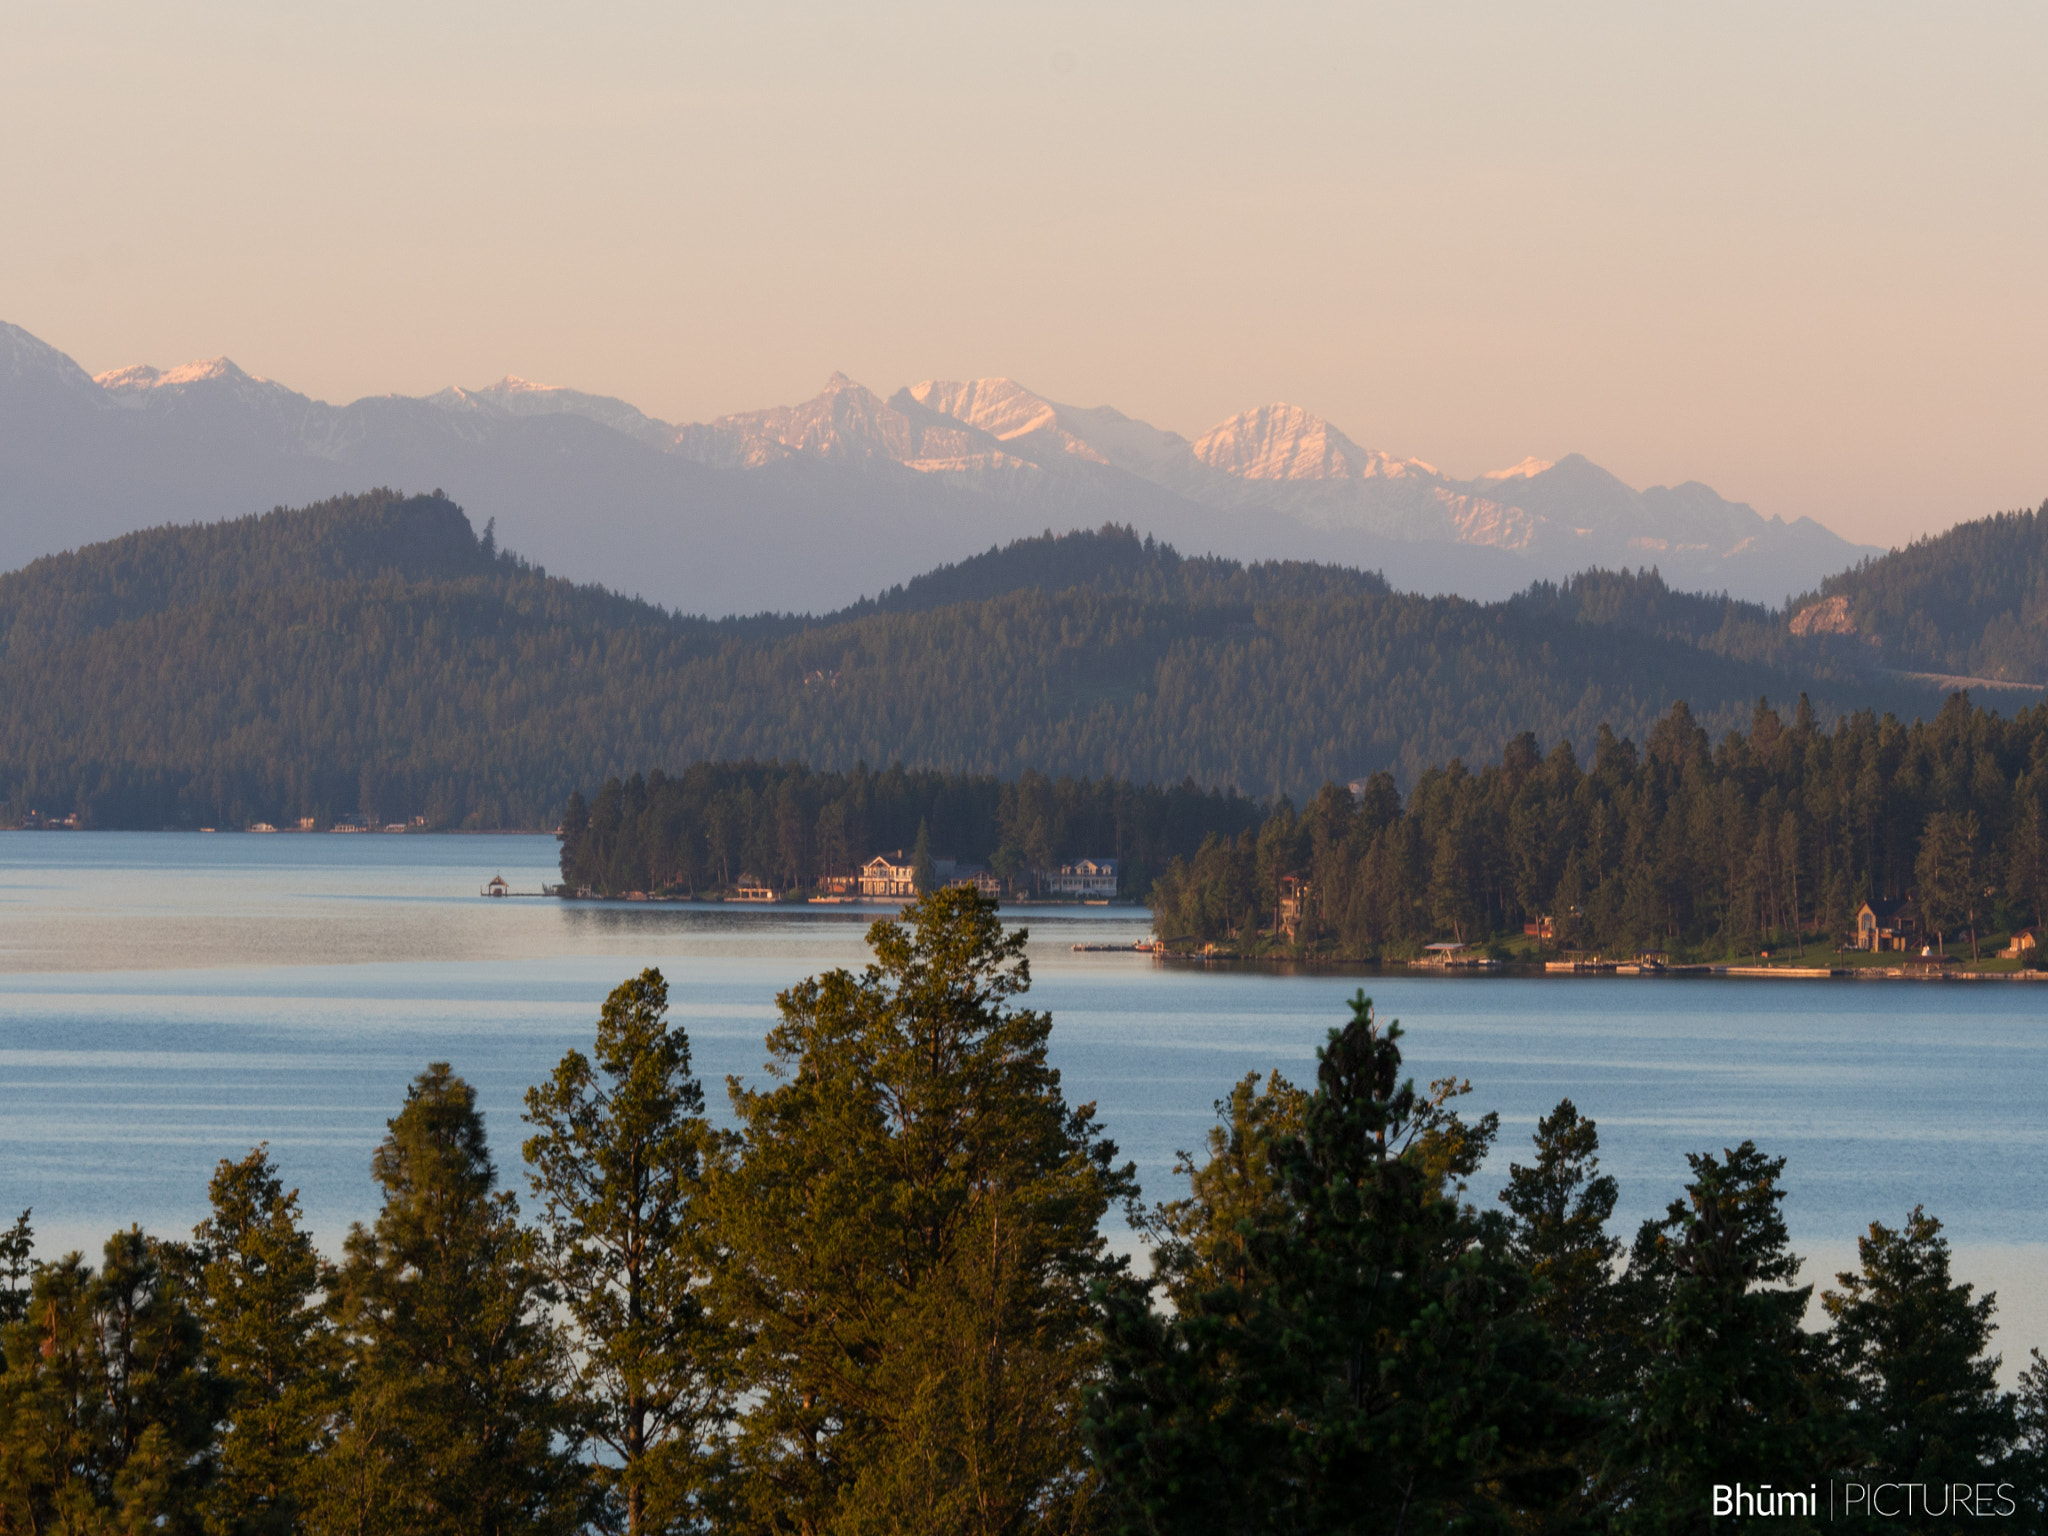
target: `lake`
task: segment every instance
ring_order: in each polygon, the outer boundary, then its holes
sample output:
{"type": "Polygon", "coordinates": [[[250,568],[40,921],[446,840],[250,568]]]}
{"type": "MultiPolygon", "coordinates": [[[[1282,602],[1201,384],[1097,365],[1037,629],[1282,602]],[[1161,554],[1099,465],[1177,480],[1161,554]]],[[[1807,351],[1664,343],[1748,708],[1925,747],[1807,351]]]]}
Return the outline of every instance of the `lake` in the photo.
{"type": "MultiPolygon", "coordinates": [[[[447,1060],[480,1091],[501,1172],[519,1190],[520,1098],[571,1046],[588,1047],[598,1005],[619,979],[659,965],[717,1113],[727,1075],[760,1081],[776,991],[811,973],[863,962],[870,911],[834,907],[750,908],[482,899],[479,888],[496,873],[524,892],[555,878],[553,839],[527,836],[12,833],[0,837],[0,1210],[33,1206],[41,1254],[97,1246],[118,1225],[182,1236],[202,1215],[214,1163],[266,1141],[326,1248],[376,1208],[368,1158],[409,1081],[428,1061],[447,1060]]],[[[1469,1077],[1473,1110],[1499,1110],[1504,1133],[1474,1193],[1489,1202],[1541,1115],[1567,1094],[1600,1125],[1605,1167],[1621,1180],[1624,1233],[1679,1194],[1687,1153],[1750,1139],[1787,1162],[1787,1216],[1811,1279],[1827,1284],[1871,1219],[1896,1225],[1917,1202],[1945,1222],[1962,1276],[2000,1290],[2008,1378],[2030,1343],[2048,1344],[2048,1113],[2048,987],[1835,981],[1279,975],[1179,968],[1133,954],[1074,953],[1075,942],[1131,942],[1150,927],[1141,909],[1028,907],[1012,915],[1032,931],[1033,1004],[1054,1014],[1053,1055],[1071,1100],[1092,1100],[1154,1200],[1182,1193],[1170,1172],[1177,1149],[1199,1147],[1218,1100],[1243,1073],[1272,1069],[1312,1082],[1315,1048],[1361,986],[1402,1027],[1416,1078],[1469,1077]]]]}

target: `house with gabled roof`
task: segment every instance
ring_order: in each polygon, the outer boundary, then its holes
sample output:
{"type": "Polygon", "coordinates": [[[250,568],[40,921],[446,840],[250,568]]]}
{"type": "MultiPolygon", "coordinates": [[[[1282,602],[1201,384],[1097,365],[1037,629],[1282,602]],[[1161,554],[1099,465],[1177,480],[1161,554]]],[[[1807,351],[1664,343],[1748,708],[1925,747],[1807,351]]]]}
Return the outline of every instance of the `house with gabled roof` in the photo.
{"type": "Polygon", "coordinates": [[[914,863],[904,851],[899,849],[890,854],[878,854],[863,865],[859,877],[860,894],[863,898],[886,900],[911,899],[917,895],[914,863]]]}
{"type": "Polygon", "coordinates": [[[1862,905],[1856,915],[1856,948],[1867,951],[1904,951],[1919,947],[1924,941],[1925,929],[1924,920],[1920,910],[1910,895],[1903,898],[1873,898],[1862,905]]]}
{"type": "Polygon", "coordinates": [[[1093,899],[1112,898],[1118,893],[1119,861],[1115,859],[1083,859],[1061,865],[1057,871],[1047,873],[1042,879],[1042,887],[1047,894],[1093,899]]]}

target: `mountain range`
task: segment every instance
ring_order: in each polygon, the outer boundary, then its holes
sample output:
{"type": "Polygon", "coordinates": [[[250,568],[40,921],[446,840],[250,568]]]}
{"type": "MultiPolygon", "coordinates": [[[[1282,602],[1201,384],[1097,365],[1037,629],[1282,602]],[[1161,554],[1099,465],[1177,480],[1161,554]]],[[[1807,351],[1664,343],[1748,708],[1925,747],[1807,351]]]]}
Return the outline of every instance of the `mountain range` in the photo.
{"type": "Polygon", "coordinates": [[[0,323],[0,568],[167,521],[197,521],[312,501],[371,485],[444,490],[544,568],[692,613],[828,612],[922,569],[1050,528],[1116,523],[1194,551],[1240,560],[1312,560],[1381,571],[1399,588],[1491,599],[1592,566],[1656,566],[1669,584],[1776,603],[1871,554],[1807,518],[1768,518],[1697,483],[1637,490],[1577,454],[1461,480],[1422,461],[1366,447],[1314,413],[1278,402],[1247,410],[1191,440],[1107,408],[1063,406],[1007,379],[916,383],[886,398],[838,373],[810,401],[685,425],[656,420],[622,400],[508,377],[487,388],[326,404],[218,359],[165,370],[139,365],[94,375],[21,328],[0,323]]]}

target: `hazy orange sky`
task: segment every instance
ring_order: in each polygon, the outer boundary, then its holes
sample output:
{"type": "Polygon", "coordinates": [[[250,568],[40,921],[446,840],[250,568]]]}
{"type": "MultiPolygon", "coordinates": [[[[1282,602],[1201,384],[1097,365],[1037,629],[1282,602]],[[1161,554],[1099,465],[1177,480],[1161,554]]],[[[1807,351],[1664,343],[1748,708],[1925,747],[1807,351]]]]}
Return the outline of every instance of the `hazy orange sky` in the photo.
{"type": "Polygon", "coordinates": [[[2017,4],[1267,6],[900,6],[599,4],[11,5],[0,69],[0,312],[94,369],[222,355],[326,400],[486,383],[507,372],[617,395],[673,420],[804,398],[836,367],[885,392],[918,378],[1007,374],[1071,404],[1107,403],[1190,435],[1246,405],[1281,398],[1325,414],[1361,441],[1467,473],[1580,450],[1637,485],[1697,478],[1768,513],[1813,515],[1853,539],[1885,543],[2048,496],[2048,6],[2017,4]]]}

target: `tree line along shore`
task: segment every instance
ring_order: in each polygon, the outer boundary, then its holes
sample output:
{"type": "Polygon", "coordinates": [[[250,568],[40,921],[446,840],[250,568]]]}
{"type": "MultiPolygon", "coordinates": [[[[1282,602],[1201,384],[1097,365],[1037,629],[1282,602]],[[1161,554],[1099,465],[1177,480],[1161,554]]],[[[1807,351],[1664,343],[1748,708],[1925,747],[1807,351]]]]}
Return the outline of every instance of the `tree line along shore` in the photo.
{"type": "Polygon", "coordinates": [[[1476,773],[1456,761],[1424,773],[1404,802],[1390,777],[1374,776],[1358,795],[1331,785],[1299,812],[1283,800],[1255,831],[1209,839],[1193,858],[1168,867],[1151,893],[1159,933],[1172,945],[1244,955],[1413,958],[1429,944],[1467,942],[1500,958],[1589,953],[1625,958],[1647,952],[1676,961],[1803,959],[1805,964],[1900,967],[1920,961],[1922,949],[1979,962],[2019,942],[2004,966],[2031,965],[2048,879],[2048,708],[2002,717],[1955,694],[1933,719],[1905,724],[1859,711],[1820,730],[1802,696],[1789,719],[1759,700],[1749,729],[1714,741],[1678,703],[1637,743],[1602,729],[1583,762],[1569,742],[1545,748],[1526,733],[1476,773]]]}
{"type": "Polygon", "coordinates": [[[613,780],[572,802],[561,831],[564,884],[596,893],[729,890],[744,878],[800,892],[882,848],[932,849],[973,859],[1008,880],[1082,856],[1116,856],[1122,895],[1148,902],[1167,952],[1223,958],[1378,963],[1421,960],[1442,944],[1499,962],[1688,965],[1994,973],[2034,969],[2048,883],[2048,705],[2004,716],[1957,694],[1925,722],[1854,712],[1821,729],[1803,695],[1786,715],[1759,699],[1748,727],[1713,740],[1681,701],[1637,742],[1601,727],[1587,752],[1522,733],[1476,772],[1457,759],[1425,771],[1405,797],[1389,773],[1325,787],[1302,807],[1229,793],[1026,775],[1015,781],[901,769],[825,774],[791,764],[699,763],[680,775],[613,780]]]}
{"type": "MultiPolygon", "coordinates": [[[[1859,1241],[1859,1264],[1823,1290],[1817,1330],[1782,1215],[1784,1163],[1751,1144],[1696,1153],[1667,1211],[1624,1239],[1595,1124],[1566,1099],[1543,1119],[1495,1202],[1471,1197],[1500,1121],[1463,1109],[1467,1084],[1404,1078],[1399,1031],[1360,996],[1322,1049],[1313,1086],[1257,1074],[1227,1085],[1204,1150],[1182,1158],[1180,1197],[1149,1205],[1088,1104],[1072,1105],[1046,1059],[1052,1018],[1028,1007],[1024,940],[973,890],[944,889],[871,928],[869,966],[813,977],[780,994],[763,1085],[730,1084],[730,1129],[713,1125],[659,972],[629,978],[604,1001],[590,1050],[573,1050],[525,1097],[524,1204],[502,1185],[472,1088],[446,1063],[418,1075],[370,1161],[381,1204],[333,1260],[317,1251],[268,1149],[221,1162],[190,1240],[117,1232],[96,1266],[77,1254],[37,1260],[27,1213],[0,1246],[0,1529],[16,1531],[539,1533],[550,1532],[1269,1533],[1323,1531],[1705,1532],[1732,1490],[1793,1486],[1916,1501],[1921,1517],[2000,1516],[2012,1530],[2048,1530],[2048,1366],[2037,1352],[2008,1392],[1989,1347],[1995,1301],[1954,1276],[1938,1219],[1912,1206],[1859,1241]],[[1114,1210],[1147,1238],[1148,1259],[1118,1257],[1104,1231],[1114,1210]]],[[[1792,1529],[1818,1529],[1825,1516],[1777,1503],[1792,1529]]]]}

